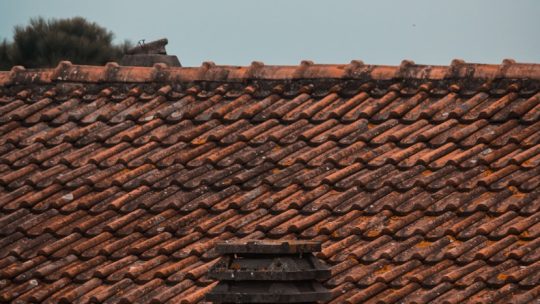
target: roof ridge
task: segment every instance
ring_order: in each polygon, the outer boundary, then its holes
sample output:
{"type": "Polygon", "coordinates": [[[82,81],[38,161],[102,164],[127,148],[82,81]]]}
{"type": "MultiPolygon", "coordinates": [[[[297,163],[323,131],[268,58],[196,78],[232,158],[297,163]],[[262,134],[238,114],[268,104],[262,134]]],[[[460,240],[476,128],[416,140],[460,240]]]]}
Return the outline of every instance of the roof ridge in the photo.
{"type": "Polygon", "coordinates": [[[486,80],[503,78],[540,80],[540,64],[528,63],[517,63],[513,60],[507,58],[500,64],[487,64],[467,63],[462,60],[454,59],[449,66],[429,65],[420,65],[406,59],[398,66],[376,65],[366,65],[362,61],[354,60],[347,64],[315,64],[310,61],[302,61],[298,66],[272,65],[266,65],[261,62],[254,62],[249,66],[239,66],[217,65],[212,62],[205,62],[199,67],[170,67],[165,64],[156,64],[152,67],[141,67],[121,66],[115,62],[110,62],[103,66],[75,65],[68,61],[61,61],[56,68],[42,69],[26,69],[21,66],[15,66],[9,71],[0,71],[0,86],[19,84],[63,82],[77,82],[92,83],[109,82],[132,83],[157,82],[223,81],[233,82],[251,79],[258,80],[282,80],[305,79],[351,79],[384,80],[401,79],[436,80],[470,78],[486,79],[486,80]]]}

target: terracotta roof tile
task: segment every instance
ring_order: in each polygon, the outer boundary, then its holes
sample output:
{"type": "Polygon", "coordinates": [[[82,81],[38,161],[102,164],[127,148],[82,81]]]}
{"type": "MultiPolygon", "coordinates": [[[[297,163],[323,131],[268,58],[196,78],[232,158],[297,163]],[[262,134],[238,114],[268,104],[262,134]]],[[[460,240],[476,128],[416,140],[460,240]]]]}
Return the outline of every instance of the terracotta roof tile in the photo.
{"type": "Polygon", "coordinates": [[[0,74],[0,227],[0,302],[43,302],[198,303],[215,284],[205,274],[218,256],[212,246],[220,239],[306,239],[323,241],[323,251],[317,255],[332,266],[332,278],[323,283],[333,291],[333,303],[366,303],[425,302],[524,303],[539,299],[540,289],[540,170],[540,66],[533,64],[519,64],[508,60],[500,65],[477,65],[455,61],[449,66],[422,66],[407,62],[397,67],[365,65],[355,61],[347,65],[324,65],[227,67],[208,63],[199,68],[91,66],[79,66],[63,63],[53,70],[26,70],[18,68],[0,74]]]}

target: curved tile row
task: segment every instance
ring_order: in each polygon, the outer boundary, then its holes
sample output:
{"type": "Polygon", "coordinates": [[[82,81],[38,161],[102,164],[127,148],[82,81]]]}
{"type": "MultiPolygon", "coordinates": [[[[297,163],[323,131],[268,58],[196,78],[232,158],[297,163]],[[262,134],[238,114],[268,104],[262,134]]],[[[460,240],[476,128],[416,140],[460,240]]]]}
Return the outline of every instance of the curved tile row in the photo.
{"type": "Polygon", "coordinates": [[[34,145],[22,150],[12,149],[0,157],[0,184],[4,185],[8,184],[18,177],[26,176],[31,173],[53,176],[60,174],[70,176],[67,172],[85,172],[93,170],[104,170],[121,165],[135,171],[141,166],[152,167],[152,170],[165,169],[165,173],[170,167],[194,169],[207,165],[214,166],[213,170],[225,170],[231,167],[239,167],[245,170],[256,170],[260,167],[285,169],[299,164],[308,169],[318,168],[325,165],[338,169],[346,169],[352,166],[374,170],[391,164],[401,170],[405,170],[424,165],[426,170],[439,170],[453,165],[463,171],[473,169],[478,166],[488,166],[491,171],[513,166],[517,166],[524,169],[534,169],[540,166],[540,144],[527,148],[512,144],[494,150],[482,144],[468,149],[462,149],[451,143],[437,148],[429,148],[421,143],[404,149],[391,144],[374,147],[359,142],[344,148],[337,147],[334,142],[330,141],[312,148],[301,141],[287,146],[281,146],[271,143],[255,148],[239,143],[224,147],[218,147],[209,143],[195,148],[182,144],[163,149],[154,144],[150,144],[137,148],[124,144],[108,148],[97,144],[88,146],[82,149],[74,149],[68,144],[45,150],[42,145],[34,145]]]}
{"type": "Polygon", "coordinates": [[[367,287],[379,282],[398,287],[402,287],[411,283],[416,283],[424,287],[435,287],[446,282],[450,283],[459,288],[465,288],[476,282],[483,282],[487,285],[498,286],[514,283],[522,286],[535,287],[540,281],[538,273],[540,269],[540,263],[536,263],[524,270],[516,260],[509,260],[496,265],[490,265],[480,260],[473,262],[466,266],[460,265],[450,260],[443,260],[428,266],[417,260],[412,260],[399,264],[394,264],[386,260],[381,260],[372,264],[364,265],[353,259],[339,264],[334,269],[333,278],[328,281],[327,285],[334,287],[347,283],[352,283],[360,287],[367,287]]]}
{"type": "Polygon", "coordinates": [[[0,111],[0,122],[21,121],[28,123],[47,121],[58,124],[74,121],[86,124],[101,120],[119,123],[127,121],[144,121],[151,117],[157,117],[175,122],[183,118],[187,118],[197,121],[206,121],[217,118],[227,121],[235,121],[241,118],[248,118],[259,122],[274,118],[289,122],[305,118],[315,121],[321,121],[337,117],[346,123],[364,118],[380,121],[397,118],[410,122],[425,118],[429,118],[435,121],[444,121],[451,118],[470,121],[486,118],[496,121],[504,121],[515,117],[527,122],[540,119],[539,94],[510,92],[497,96],[484,92],[463,96],[454,92],[435,95],[422,91],[412,95],[393,90],[381,93],[361,91],[352,96],[345,96],[330,91],[325,94],[311,95],[309,85],[301,89],[305,92],[299,92],[292,96],[286,96],[276,93],[265,96],[253,96],[254,86],[245,86],[246,92],[240,95],[228,94],[225,87],[218,88],[209,94],[194,95],[201,92],[196,88],[178,92],[172,91],[172,86],[164,86],[154,95],[136,96],[141,92],[114,92],[114,87],[105,87],[97,95],[89,94],[80,90],[74,90],[70,95],[56,98],[57,90],[53,88],[41,93],[22,91],[14,98],[4,98],[0,111]]]}
{"type": "Polygon", "coordinates": [[[450,143],[462,148],[468,148],[481,144],[496,148],[512,143],[525,147],[530,147],[540,142],[537,134],[540,129],[540,121],[530,124],[523,124],[514,118],[502,123],[492,123],[484,119],[478,120],[468,123],[460,123],[454,119],[438,124],[422,119],[406,125],[392,118],[381,123],[372,123],[365,119],[357,120],[348,124],[341,123],[335,119],[330,119],[320,124],[313,124],[304,119],[288,124],[281,123],[276,119],[270,119],[261,123],[257,123],[242,119],[229,123],[223,123],[213,120],[199,124],[187,119],[173,124],[167,124],[163,120],[155,118],[140,125],[130,121],[115,125],[108,125],[102,122],[96,122],[86,126],[79,126],[74,121],[58,126],[51,126],[44,122],[27,126],[17,122],[3,124],[0,128],[0,144],[8,146],[2,148],[7,152],[16,148],[23,148],[39,150],[39,147],[28,147],[41,144],[49,148],[59,145],[78,148],[97,143],[104,147],[109,147],[124,143],[128,143],[135,148],[149,144],[162,147],[166,147],[177,144],[189,144],[192,148],[209,143],[219,146],[230,145],[237,143],[254,147],[270,143],[283,146],[302,141],[307,146],[316,146],[332,140],[336,146],[345,147],[357,142],[363,142],[370,145],[380,145],[392,143],[401,147],[407,147],[422,143],[426,146],[435,148],[450,143]]]}
{"type": "MultiPolygon", "coordinates": [[[[530,166],[534,166],[537,161],[540,124],[530,125],[526,130],[518,129],[513,129],[520,138],[533,139],[529,144],[523,146],[519,142],[510,144],[511,136],[504,136],[505,142],[497,148],[484,143],[478,143],[469,147],[462,147],[450,141],[438,146],[432,147],[420,142],[407,146],[398,146],[390,142],[374,145],[365,140],[353,141],[343,146],[330,139],[319,145],[311,146],[303,141],[295,141],[285,145],[280,145],[272,141],[267,142],[260,146],[251,146],[242,141],[232,142],[225,146],[221,146],[204,138],[194,144],[188,144],[184,142],[178,142],[171,146],[163,147],[154,142],[149,142],[139,147],[124,143],[108,146],[98,143],[92,143],[82,147],[77,147],[67,143],[48,148],[41,143],[35,143],[23,149],[19,149],[12,144],[6,144],[2,146],[2,150],[5,155],[0,161],[11,166],[18,167],[32,162],[41,161],[46,167],[60,162],[73,167],[77,167],[91,162],[105,166],[109,166],[119,160],[126,163],[137,163],[148,161],[165,165],[175,161],[191,166],[196,166],[199,162],[212,161],[215,157],[217,162],[225,158],[230,162],[245,160],[246,164],[257,154],[270,154],[274,158],[279,157],[276,162],[294,152],[305,154],[303,158],[309,157],[305,162],[312,160],[316,164],[328,158],[342,166],[355,160],[346,158],[352,154],[373,151],[369,157],[365,156],[362,160],[368,164],[372,159],[375,165],[384,161],[383,156],[395,163],[404,161],[404,166],[410,166],[415,161],[410,158],[432,157],[436,159],[450,153],[460,159],[466,160],[476,154],[487,157],[487,160],[497,156],[502,157],[508,154],[519,155],[517,162],[532,158],[530,166]],[[110,158],[116,153],[126,154],[120,159],[110,158]],[[493,154],[497,151],[499,155],[493,154]],[[161,152],[156,155],[156,151],[161,152]]],[[[225,160],[220,166],[228,166],[225,160]]]]}
{"type": "MultiPolygon", "coordinates": [[[[200,205],[212,206],[221,200],[221,207],[216,206],[217,210],[224,210],[230,207],[248,209],[261,204],[268,206],[264,201],[270,199],[277,202],[291,196],[281,204],[288,203],[290,207],[301,208],[308,212],[324,208],[334,208],[339,213],[346,208],[337,205],[347,206],[352,204],[362,208],[377,202],[398,213],[406,212],[408,207],[397,207],[405,201],[421,198],[417,205],[433,204],[444,197],[451,195],[462,205],[479,193],[488,192],[503,199],[510,197],[517,201],[534,201],[538,195],[538,168],[527,170],[508,167],[488,174],[482,166],[470,171],[459,171],[454,166],[437,171],[430,171],[421,166],[409,171],[400,171],[389,165],[376,170],[338,170],[326,166],[308,171],[297,165],[284,170],[267,168],[264,174],[258,170],[242,170],[237,166],[222,170],[212,170],[211,166],[202,167],[192,170],[170,168],[159,174],[149,168],[140,167],[140,170],[131,171],[119,166],[106,170],[92,171],[69,182],[58,182],[62,179],[38,174],[42,181],[22,178],[10,183],[5,190],[0,191],[0,210],[10,212],[22,206],[30,208],[35,212],[56,208],[67,211],[79,208],[100,210],[99,203],[106,198],[111,210],[131,210],[123,205],[137,206],[142,199],[164,200],[159,206],[166,206],[176,199],[175,207],[188,211],[200,205]]],[[[454,202],[449,207],[446,203],[434,210],[441,211],[448,207],[458,208],[454,202]]],[[[496,199],[484,203],[484,209],[496,205],[496,199]]]]}
{"type": "MultiPolygon", "coordinates": [[[[377,175],[370,171],[362,172],[332,183],[330,178],[341,171],[319,180],[321,184],[310,187],[303,187],[298,178],[287,178],[279,180],[271,180],[272,175],[267,178],[256,178],[246,181],[220,175],[218,171],[209,171],[211,176],[217,176],[217,180],[208,175],[192,176],[189,171],[180,170],[180,175],[171,174],[166,179],[159,175],[160,181],[151,186],[146,185],[143,179],[123,180],[124,184],[120,184],[120,180],[102,172],[67,183],[52,182],[43,189],[37,190],[31,186],[23,183],[14,191],[4,192],[0,199],[0,208],[6,212],[10,212],[22,207],[30,207],[35,213],[55,208],[63,212],[89,209],[93,213],[108,209],[128,212],[138,207],[159,211],[170,206],[186,212],[204,205],[217,211],[231,208],[251,210],[262,206],[276,210],[284,210],[288,208],[302,209],[308,213],[324,208],[340,213],[353,208],[364,209],[370,205],[379,206],[374,211],[385,208],[397,213],[401,213],[428,208],[433,212],[442,212],[446,210],[457,210],[468,212],[480,209],[494,212],[519,207],[526,213],[535,208],[538,197],[538,187],[530,187],[523,192],[513,185],[512,173],[501,178],[499,172],[481,175],[467,181],[465,186],[458,185],[459,179],[467,175],[459,170],[447,172],[447,177],[441,176],[440,172],[419,170],[414,175],[407,171],[396,175],[395,171],[387,170],[388,180],[380,179],[386,175],[377,175]],[[500,179],[487,187],[482,185],[493,176],[500,179]],[[281,188],[271,187],[275,182],[291,182],[281,188]],[[489,198],[479,204],[474,202],[475,197],[489,198]],[[93,175],[105,180],[92,179],[93,175]],[[338,191],[335,186],[346,189],[338,191]],[[372,177],[372,182],[365,180],[372,177]],[[400,181],[406,177],[405,183],[400,181]],[[243,182],[243,188],[238,186],[243,182]],[[221,190],[215,192],[215,187],[221,190]]],[[[519,186],[534,185],[537,178],[533,177],[519,186]]],[[[528,176],[535,171],[514,171],[522,176],[528,176]]]]}
{"type": "MultiPolygon", "coordinates": [[[[479,211],[469,215],[459,215],[450,211],[437,216],[418,211],[398,217],[387,210],[371,216],[355,210],[341,216],[333,216],[330,211],[322,210],[312,214],[302,214],[293,209],[272,215],[265,209],[259,209],[249,213],[242,213],[232,210],[213,214],[201,208],[183,215],[174,209],[168,209],[155,215],[139,209],[125,215],[119,215],[110,210],[94,215],[81,211],[66,215],[60,214],[54,210],[37,215],[27,212],[16,212],[0,218],[2,224],[0,258],[15,256],[24,259],[44,254],[60,257],[68,253],[88,258],[101,254],[117,258],[130,254],[139,255],[148,258],[160,254],[173,255],[190,254],[189,244],[202,245],[201,239],[216,240],[226,236],[248,237],[261,234],[273,238],[282,238],[294,234],[306,239],[319,238],[333,239],[337,243],[327,244],[321,255],[332,260],[343,259],[356,250],[362,253],[381,247],[382,252],[365,261],[372,262],[381,258],[390,258],[407,249],[409,253],[395,259],[400,262],[415,258],[431,261],[444,258],[457,258],[465,252],[474,249],[483,253],[482,248],[493,246],[499,251],[507,247],[521,251],[523,257],[525,248],[536,251],[532,255],[539,259],[540,216],[537,212],[526,217],[512,211],[496,216],[479,211]],[[426,257],[433,252],[435,257],[426,257]]],[[[479,258],[490,259],[490,255],[483,255],[479,258]]],[[[506,254],[495,259],[507,259],[506,254]]]]}
{"type": "Polygon", "coordinates": [[[540,201],[538,187],[529,192],[522,192],[516,187],[510,186],[499,191],[493,191],[480,185],[464,192],[453,186],[446,186],[430,193],[425,188],[413,185],[404,191],[385,185],[374,191],[368,191],[354,186],[343,191],[339,191],[326,184],[311,189],[307,189],[297,184],[293,184],[278,190],[264,183],[253,188],[245,189],[233,185],[216,192],[206,185],[187,190],[176,185],[153,188],[144,185],[127,191],[114,185],[102,191],[97,191],[86,184],[75,188],[66,188],[59,184],[53,184],[40,191],[36,191],[28,185],[23,186],[14,191],[4,192],[0,197],[0,210],[10,213],[26,207],[33,213],[40,213],[50,210],[57,210],[63,214],[87,209],[92,215],[109,209],[121,213],[128,213],[141,208],[157,214],[168,208],[174,208],[181,212],[189,212],[199,208],[206,208],[216,212],[238,209],[244,212],[265,208],[272,212],[278,212],[290,209],[298,209],[307,214],[325,209],[339,215],[355,209],[372,215],[386,209],[396,214],[406,214],[414,211],[425,210],[431,214],[438,214],[450,211],[466,214],[476,211],[487,211],[493,215],[513,210],[524,215],[536,212],[540,201]]]}
{"type": "Polygon", "coordinates": [[[456,304],[463,303],[486,304],[501,304],[511,303],[522,304],[533,303],[540,295],[540,287],[534,287],[530,289],[522,289],[516,284],[511,283],[503,286],[491,287],[484,282],[480,281],[472,284],[465,288],[459,288],[450,282],[445,282],[433,288],[422,288],[422,286],[416,283],[412,283],[402,287],[394,287],[389,284],[378,282],[367,288],[360,288],[350,283],[341,285],[333,289],[334,299],[328,303],[335,304],[359,304],[363,303],[376,304],[411,303],[418,304],[433,303],[456,304]]]}
{"type": "Polygon", "coordinates": [[[216,283],[204,285],[199,285],[199,283],[189,279],[179,282],[173,286],[169,286],[161,279],[155,279],[144,284],[138,284],[134,281],[128,278],[119,281],[113,284],[105,284],[103,280],[98,278],[94,278],[85,282],[75,283],[64,277],[52,283],[43,283],[38,280],[31,280],[23,284],[8,286],[0,290],[0,300],[13,303],[22,303],[37,302],[50,304],[59,303],[104,303],[115,301],[122,303],[146,302],[151,303],[197,303],[204,299],[204,295],[216,285],[216,283]]]}

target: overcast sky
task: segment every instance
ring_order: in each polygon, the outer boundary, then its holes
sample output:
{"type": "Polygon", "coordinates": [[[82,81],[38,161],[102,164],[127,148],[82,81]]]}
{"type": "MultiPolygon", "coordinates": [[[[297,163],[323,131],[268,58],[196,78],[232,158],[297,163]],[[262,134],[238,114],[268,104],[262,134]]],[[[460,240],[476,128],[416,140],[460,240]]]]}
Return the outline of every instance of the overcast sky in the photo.
{"type": "Polygon", "coordinates": [[[98,0],[85,1],[63,0],[32,1],[28,0],[0,0],[0,38],[11,38],[14,25],[27,23],[30,17],[40,16],[60,18],[82,16],[113,31],[118,41],[129,39],[135,42],[141,39],[151,40],[164,37],[169,38],[168,53],[177,55],[184,66],[198,66],[204,61],[213,61],[217,64],[246,65],[255,60],[271,64],[297,64],[304,59],[320,63],[346,63],[355,58],[370,64],[399,64],[403,58],[424,64],[449,64],[454,57],[468,62],[499,63],[505,58],[512,58],[520,62],[540,62],[540,0],[468,0],[438,1],[434,0],[382,1],[327,1],[305,0],[260,1],[250,0],[183,1],[133,0],[128,1],[98,0]]]}

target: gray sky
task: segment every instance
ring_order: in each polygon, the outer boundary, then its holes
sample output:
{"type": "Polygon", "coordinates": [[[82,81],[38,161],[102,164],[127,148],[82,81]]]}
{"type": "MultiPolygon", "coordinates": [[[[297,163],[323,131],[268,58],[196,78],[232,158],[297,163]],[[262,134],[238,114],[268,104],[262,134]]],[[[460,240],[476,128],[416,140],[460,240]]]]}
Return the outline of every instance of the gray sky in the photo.
{"type": "Polygon", "coordinates": [[[80,1],[64,0],[32,1],[28,0],[0,0],[0,38],[11,38],[14,25],[27,23],[31,16],[58,17],[82,16],[113,31],[118,41],[129,39],[135,42],[141,39],[151,40],[163,37],[169,38],[168,53],[177,55],[184,66],[198,66],[204,61],[213,61],[217,64],[246,65],[255,59],[270,64],[297,64],[304,59],[320,63],[347,63],[354,58],[369,64],[399,64],[402,59],[413,59],[416,63],[448,65],[453,58],[460,58],[468,62],[499,63],[505,58],[512,58],[520,62],[540,62],[540,0],[464,0],[442,1],[433,0],[383,1],[337,1],[298,0],[264,1],[247,0],[185,1],[136,0],[125,1],[105,0],[80,1]]]}

